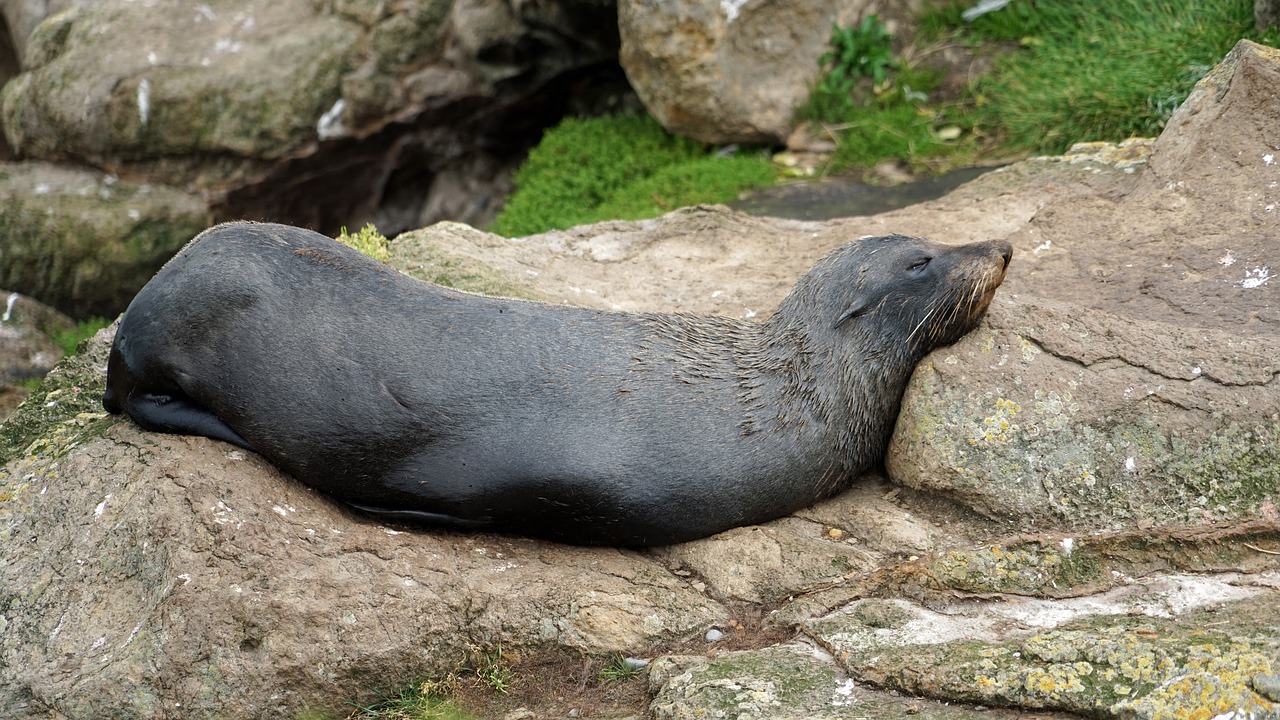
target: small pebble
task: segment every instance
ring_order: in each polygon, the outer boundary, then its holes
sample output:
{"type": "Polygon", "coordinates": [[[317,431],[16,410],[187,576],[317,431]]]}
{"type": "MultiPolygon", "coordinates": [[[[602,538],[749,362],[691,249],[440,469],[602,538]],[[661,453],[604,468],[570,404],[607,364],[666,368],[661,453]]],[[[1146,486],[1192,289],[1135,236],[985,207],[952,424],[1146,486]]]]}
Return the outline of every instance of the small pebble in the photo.
{"type": "Polygon", "coordinates": [[[638,658],[628,657],[623,659],[623,664],[628,667],[634,669],[640,669],[646,667],[649,663],[649,661],[644,659],[638,658]]]}
{"type": "Polygon", "coordinates": [[[724,638],[724,633],[718,629],[712,628],[706,633],[705,638],[707,642],[716,642],[724,638]]]}
{"type": "Polygon", "coordinates": [[[844,536],[844,532],[837,528],[829,528],[827,535],[832,539],[838,539],[844,536]]]}

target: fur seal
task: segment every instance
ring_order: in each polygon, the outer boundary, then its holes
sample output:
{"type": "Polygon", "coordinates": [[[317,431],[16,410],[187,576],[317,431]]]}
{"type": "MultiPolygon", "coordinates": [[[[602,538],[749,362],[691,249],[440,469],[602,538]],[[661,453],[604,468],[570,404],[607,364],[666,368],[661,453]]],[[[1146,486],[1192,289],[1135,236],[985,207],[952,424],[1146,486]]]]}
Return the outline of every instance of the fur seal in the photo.
{"type": "Polygon", "coordinates": [[[122,319],[111,350],[103,405],[148,430],[209,436],[255,451],[300,481],[363,511],[454,528],[494,530],[580,544],[643,546],[680,542],[783,516],[847,487],[859,474],[882,463],[907,380],[926,352],[957,340],[978,323],[1005,274],[1012,250],[1004,241],[950,247],[907,236],[867,237],[836,248],[803,277],[773,315],[761,323],[687,314],[621,313],[468,294],[414,280],[314,232],[288,226],[239,222],[217,226],[198,235],[137,294],[122,319]]]}

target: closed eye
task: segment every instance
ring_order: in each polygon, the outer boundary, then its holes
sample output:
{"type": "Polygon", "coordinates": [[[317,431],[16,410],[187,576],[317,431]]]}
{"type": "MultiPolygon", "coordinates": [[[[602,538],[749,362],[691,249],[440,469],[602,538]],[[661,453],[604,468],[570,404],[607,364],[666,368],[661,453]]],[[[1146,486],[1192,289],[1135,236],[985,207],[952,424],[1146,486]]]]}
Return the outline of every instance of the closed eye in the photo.
{"type": "Polygon", "coordinates": [[[917,273],[922,271],[931,261],[931,257],[924,257],[917,260],[908,267],[909,272],[917,273]]]}

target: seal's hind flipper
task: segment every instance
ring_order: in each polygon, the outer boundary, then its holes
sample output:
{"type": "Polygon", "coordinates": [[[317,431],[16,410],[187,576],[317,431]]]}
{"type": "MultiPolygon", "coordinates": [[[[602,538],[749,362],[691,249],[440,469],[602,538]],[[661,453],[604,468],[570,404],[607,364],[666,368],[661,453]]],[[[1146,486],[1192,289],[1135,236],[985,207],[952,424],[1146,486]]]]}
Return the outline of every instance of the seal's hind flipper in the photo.
{"type": "Polygon", "coordinates": [[[347,503],[350,507],[385,520],[393,520],[443,528],[474,531],[487,529],[493,526],[492,521],[466,519],[447,514],[407,509],[387,509],[360,505],[353,503],[347,503]]]}
{"type": "Polygon", "coordinates": [[[169,394],[135,392],[130,393],[125,405],[126,412],[139,425],[146,430],[176,434],[204,436],[234,444],[251,451],[258,452],[224,421],[210,410],[186,397],[169,394]]]}

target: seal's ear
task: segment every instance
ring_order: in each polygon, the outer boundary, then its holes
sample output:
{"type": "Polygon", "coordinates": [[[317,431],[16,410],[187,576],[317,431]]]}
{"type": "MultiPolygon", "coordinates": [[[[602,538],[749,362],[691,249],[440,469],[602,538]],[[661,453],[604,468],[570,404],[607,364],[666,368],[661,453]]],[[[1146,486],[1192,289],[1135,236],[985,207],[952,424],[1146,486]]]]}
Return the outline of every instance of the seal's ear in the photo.
{"type": "Polygon", "coordinates": [[[859,297],[854,299],[847,309],[846,309],[833,325],[833,329],[838,329],[845,323],[861,314],[868,308],[869,303],[866,297],[859,297]]]}

